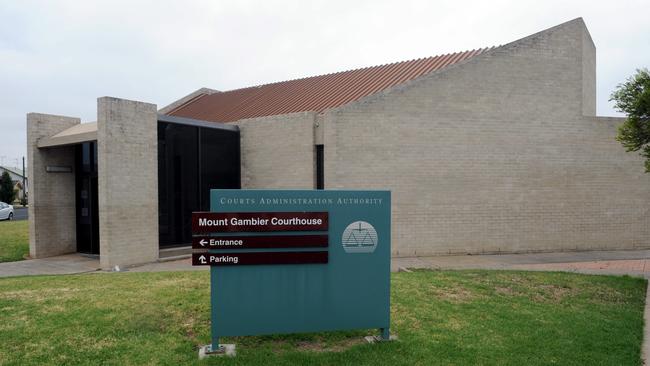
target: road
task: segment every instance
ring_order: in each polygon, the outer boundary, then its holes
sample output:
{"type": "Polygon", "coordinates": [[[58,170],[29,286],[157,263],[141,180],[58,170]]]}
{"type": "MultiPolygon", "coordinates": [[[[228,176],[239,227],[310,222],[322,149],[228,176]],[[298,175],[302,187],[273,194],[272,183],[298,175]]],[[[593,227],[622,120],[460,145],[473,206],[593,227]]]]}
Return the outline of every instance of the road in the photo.
{"type": "Polygon", "coordinates": [[[27,220],[28,218],[28,209],[23,207],[17,208],[15,206],[14,211],[14,220],[27,220]]]}

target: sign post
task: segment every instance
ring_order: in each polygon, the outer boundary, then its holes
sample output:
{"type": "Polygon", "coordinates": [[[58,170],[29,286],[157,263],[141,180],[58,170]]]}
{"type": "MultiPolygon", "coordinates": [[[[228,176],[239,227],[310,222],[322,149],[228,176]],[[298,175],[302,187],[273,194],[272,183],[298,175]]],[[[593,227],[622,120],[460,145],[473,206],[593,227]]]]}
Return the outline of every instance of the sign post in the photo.
{"type": "Polygon", "coordinates": [[[193,214],[193,250],[193,265],[211,265],[211,316],[212,350],[218,351],[220,337],[378,328],[383,340],[390,340],[390,299],[391,199],[389,191],[270,190],[211,190],[211,212],[197,212],[193,214]]]}

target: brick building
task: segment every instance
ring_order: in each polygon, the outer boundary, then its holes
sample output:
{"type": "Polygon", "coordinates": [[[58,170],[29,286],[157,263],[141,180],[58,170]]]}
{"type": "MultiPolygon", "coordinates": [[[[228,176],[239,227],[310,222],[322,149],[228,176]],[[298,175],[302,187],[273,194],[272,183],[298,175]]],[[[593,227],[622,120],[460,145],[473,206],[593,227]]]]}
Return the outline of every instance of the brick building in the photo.
{"type": "Polygon", "coordinates": [[[105,97],[98,99],[98,122],[80,124],[80,119],[40,114],[27,115],[29,175],[32,180],[32,204],[30,208],[30,253],[34,258],[88,249],[87,240],[92,242],[90,253],[99,253],[102,267],[148,262],[186,250],[189,234],[187,212],[205,208],[208,188],[391,189],[393,196],[393,256],[463,253],[485,253],[650,248],[650,175],[645,175],[640,156],[625,153],[615,138],[616,128],[624,119],[596,116],[596,49],[582,19],[576,19],[505,45],[229,91],[201,89],[158,111],[156,105],[105,97]]]}

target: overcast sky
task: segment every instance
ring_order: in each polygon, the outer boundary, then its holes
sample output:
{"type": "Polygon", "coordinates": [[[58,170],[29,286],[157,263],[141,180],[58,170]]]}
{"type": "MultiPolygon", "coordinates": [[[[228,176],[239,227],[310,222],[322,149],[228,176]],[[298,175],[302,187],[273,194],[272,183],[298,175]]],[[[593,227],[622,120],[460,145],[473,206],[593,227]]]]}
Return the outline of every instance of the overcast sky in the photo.
{"type": "Polygon", "coordinates": [[[597,46],[598,84],[598,115],[617,115],[608,99],[613,88],[640,67],[650,67],[650,0],[582,1],[467,0],[459,1],[351,1],[154,1],[26,1],[0,0],[0,165],[14,165],[25,153],[25,113],[38,112],[81,117],[83,121],[96,121],[96,97],[111,96],[154,103],[161,107],[201,87],[226,90],[259,84],[507,43],[577,17],[583,17],[597,46]]]}

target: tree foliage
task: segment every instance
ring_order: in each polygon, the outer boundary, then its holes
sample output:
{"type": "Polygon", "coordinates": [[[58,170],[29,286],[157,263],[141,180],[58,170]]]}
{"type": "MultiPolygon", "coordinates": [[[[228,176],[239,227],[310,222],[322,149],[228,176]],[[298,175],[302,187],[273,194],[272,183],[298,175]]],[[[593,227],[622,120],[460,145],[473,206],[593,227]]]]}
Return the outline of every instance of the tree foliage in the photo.
{"type": "Polygon", "coordinates": [[[15,200],[15,194],[13,182],[8,172],[5,171],[0,178],[0,201],[10,204],[15,200]]]}
{"type": "Polygon", "coordinates": [[[615,101],[615,108],[627,115],[627,120],[619,127],[617,140],[620,141],[627,151],[640,151],[640,154],[646,159],[645,164],[646,172],[650,172],[650,74],[647,69],[639,69],[636,74],[627,79],[625,83],[619,84],[617,88],[612,94],[610,100],[615,101]]]}

